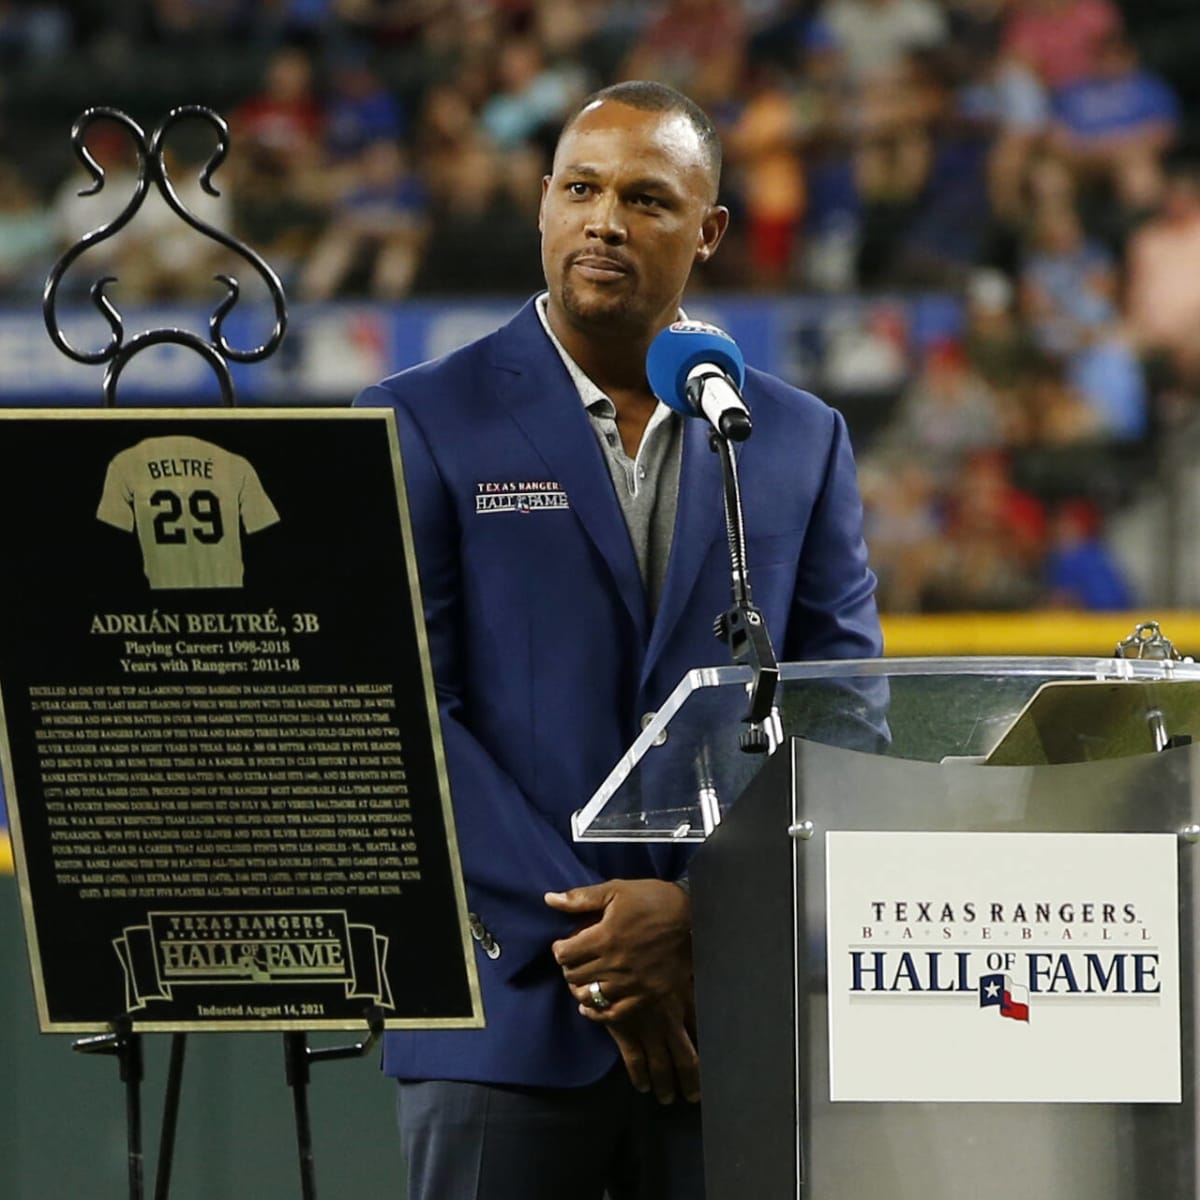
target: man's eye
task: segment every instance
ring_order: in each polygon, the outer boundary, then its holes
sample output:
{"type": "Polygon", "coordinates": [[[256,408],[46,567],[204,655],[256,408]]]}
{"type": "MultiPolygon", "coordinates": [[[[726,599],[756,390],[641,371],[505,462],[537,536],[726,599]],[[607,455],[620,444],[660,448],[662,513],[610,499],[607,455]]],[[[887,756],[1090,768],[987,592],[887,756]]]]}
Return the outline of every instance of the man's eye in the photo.
{"type": "Polygon", "coordinates": [[[574,196],[579,197],[586,196],[590,191],[590,185],[578,181],[567,184],[567,189],[568,193],[574,196]]]}
{"type": "Polygon", "coordinates": [[[648,194],[640,194],[635,199],[640,206],[653,208],[662,207],[662,202],[658,197],[648,194]]]}

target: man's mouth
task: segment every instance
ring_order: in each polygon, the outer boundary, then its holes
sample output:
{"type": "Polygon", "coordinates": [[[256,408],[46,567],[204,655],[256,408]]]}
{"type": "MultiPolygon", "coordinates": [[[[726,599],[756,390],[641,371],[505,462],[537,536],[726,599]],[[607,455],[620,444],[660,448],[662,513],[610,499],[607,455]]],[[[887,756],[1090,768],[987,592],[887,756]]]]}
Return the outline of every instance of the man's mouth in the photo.
{"type": "Polygon", "coordinates": [[[589,254],[575,256],[571,261],[570,266],[585,278],[597,282],[611,282],[630,274],[630,267],[621,260],[608,256],[589,254]]]}

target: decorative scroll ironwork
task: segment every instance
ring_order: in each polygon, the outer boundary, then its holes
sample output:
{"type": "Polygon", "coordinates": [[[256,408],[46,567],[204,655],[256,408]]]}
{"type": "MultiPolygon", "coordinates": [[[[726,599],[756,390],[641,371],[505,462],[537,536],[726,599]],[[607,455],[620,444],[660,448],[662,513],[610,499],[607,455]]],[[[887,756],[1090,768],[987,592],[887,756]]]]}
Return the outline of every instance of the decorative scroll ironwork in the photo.
{"type": "Polygon", "coordinates": [[[104,404],[115,407],[117,381],[131,357],[153,345],[174,344],[195,350],[215,370],[225,406],[237,403],[229,362],[250,363],[263,360],[278,348],[287,330],[287,307],[282,285],[272,267],[250,247],[195,215],[179,197],[164,157],[167,133],[188,119],[201,119],[216,131],[217,142],[199,177],[200,186],[209,196],[221,194],[210,179],[229,153],[228,123],[213,110],[196,104],[173,108],[150,136],[123,111],[101,105],[87,109],[73,124],[71,139],[75,154],[92,178],[92,184],[79,195],[97,195],[105,186],[105,172],[84,143],[88,129],[100,119],[116,123],[130,139],[138,158],[137,180],[132,194],[120,213],[79,239],[62,256],[49,273],[43,293],[43,315],[50,338],[62,353],[80,364],[107,364],[103,382],[104,404]],[[223,323],[240,298],[238,279],[222,272],[213,278],[225,285],[226,294],[209,317],[209,341],[191,331],[175,328],[150,329],[125,340],[124,320],[105,290],[117,277],[108,274],[95,281],[88,291],[94,304],[110,328],[109,342],[98,350],[82,350],[73,345],[62,330],[57,313],[58,290],[68,270],[88,249],[116,235],[134,218],[153,185],[169,206],[191,228],[245,259],[263,279],[274,305],[274,326],[270,336],[258,346],[242,350],[230,344],[223,331],[223,323]]]}

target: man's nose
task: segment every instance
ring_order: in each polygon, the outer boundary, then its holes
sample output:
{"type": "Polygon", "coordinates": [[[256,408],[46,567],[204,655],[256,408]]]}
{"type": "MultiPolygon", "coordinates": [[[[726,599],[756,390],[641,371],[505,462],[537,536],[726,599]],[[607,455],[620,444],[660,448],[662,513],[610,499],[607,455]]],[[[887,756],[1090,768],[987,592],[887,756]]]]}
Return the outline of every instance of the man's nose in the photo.
{"type": "Polygon", "coordinates": [[[585,229],[587,236],[597,238],[608,244],[620,244],[626,240],[626,229],[620,213],[618,198],[611,196],[603,195],[598,197],[589,214],[585,229]]]}

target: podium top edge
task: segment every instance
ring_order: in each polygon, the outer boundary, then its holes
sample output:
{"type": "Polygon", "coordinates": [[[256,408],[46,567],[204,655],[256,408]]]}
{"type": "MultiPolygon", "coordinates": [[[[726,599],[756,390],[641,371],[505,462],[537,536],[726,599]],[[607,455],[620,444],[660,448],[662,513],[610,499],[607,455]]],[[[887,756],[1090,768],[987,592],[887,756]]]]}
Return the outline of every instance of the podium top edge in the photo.
{"type": "MultiPolygon", "coordinates": [[[[1187,660],[1129,659],[1098,656],[941,656],[819,660],[780,663],[781,681],[934,675],[991,676],[1027,676],[1045,678],[1091,678],[1107,680],[1200,680],[1200,663],[1187,660]]],[[[751,680],[751,669],[742,665],[693,669],[683,677],[679,686],[689,692],[703,688],[741,685],[751,680]]]]}

